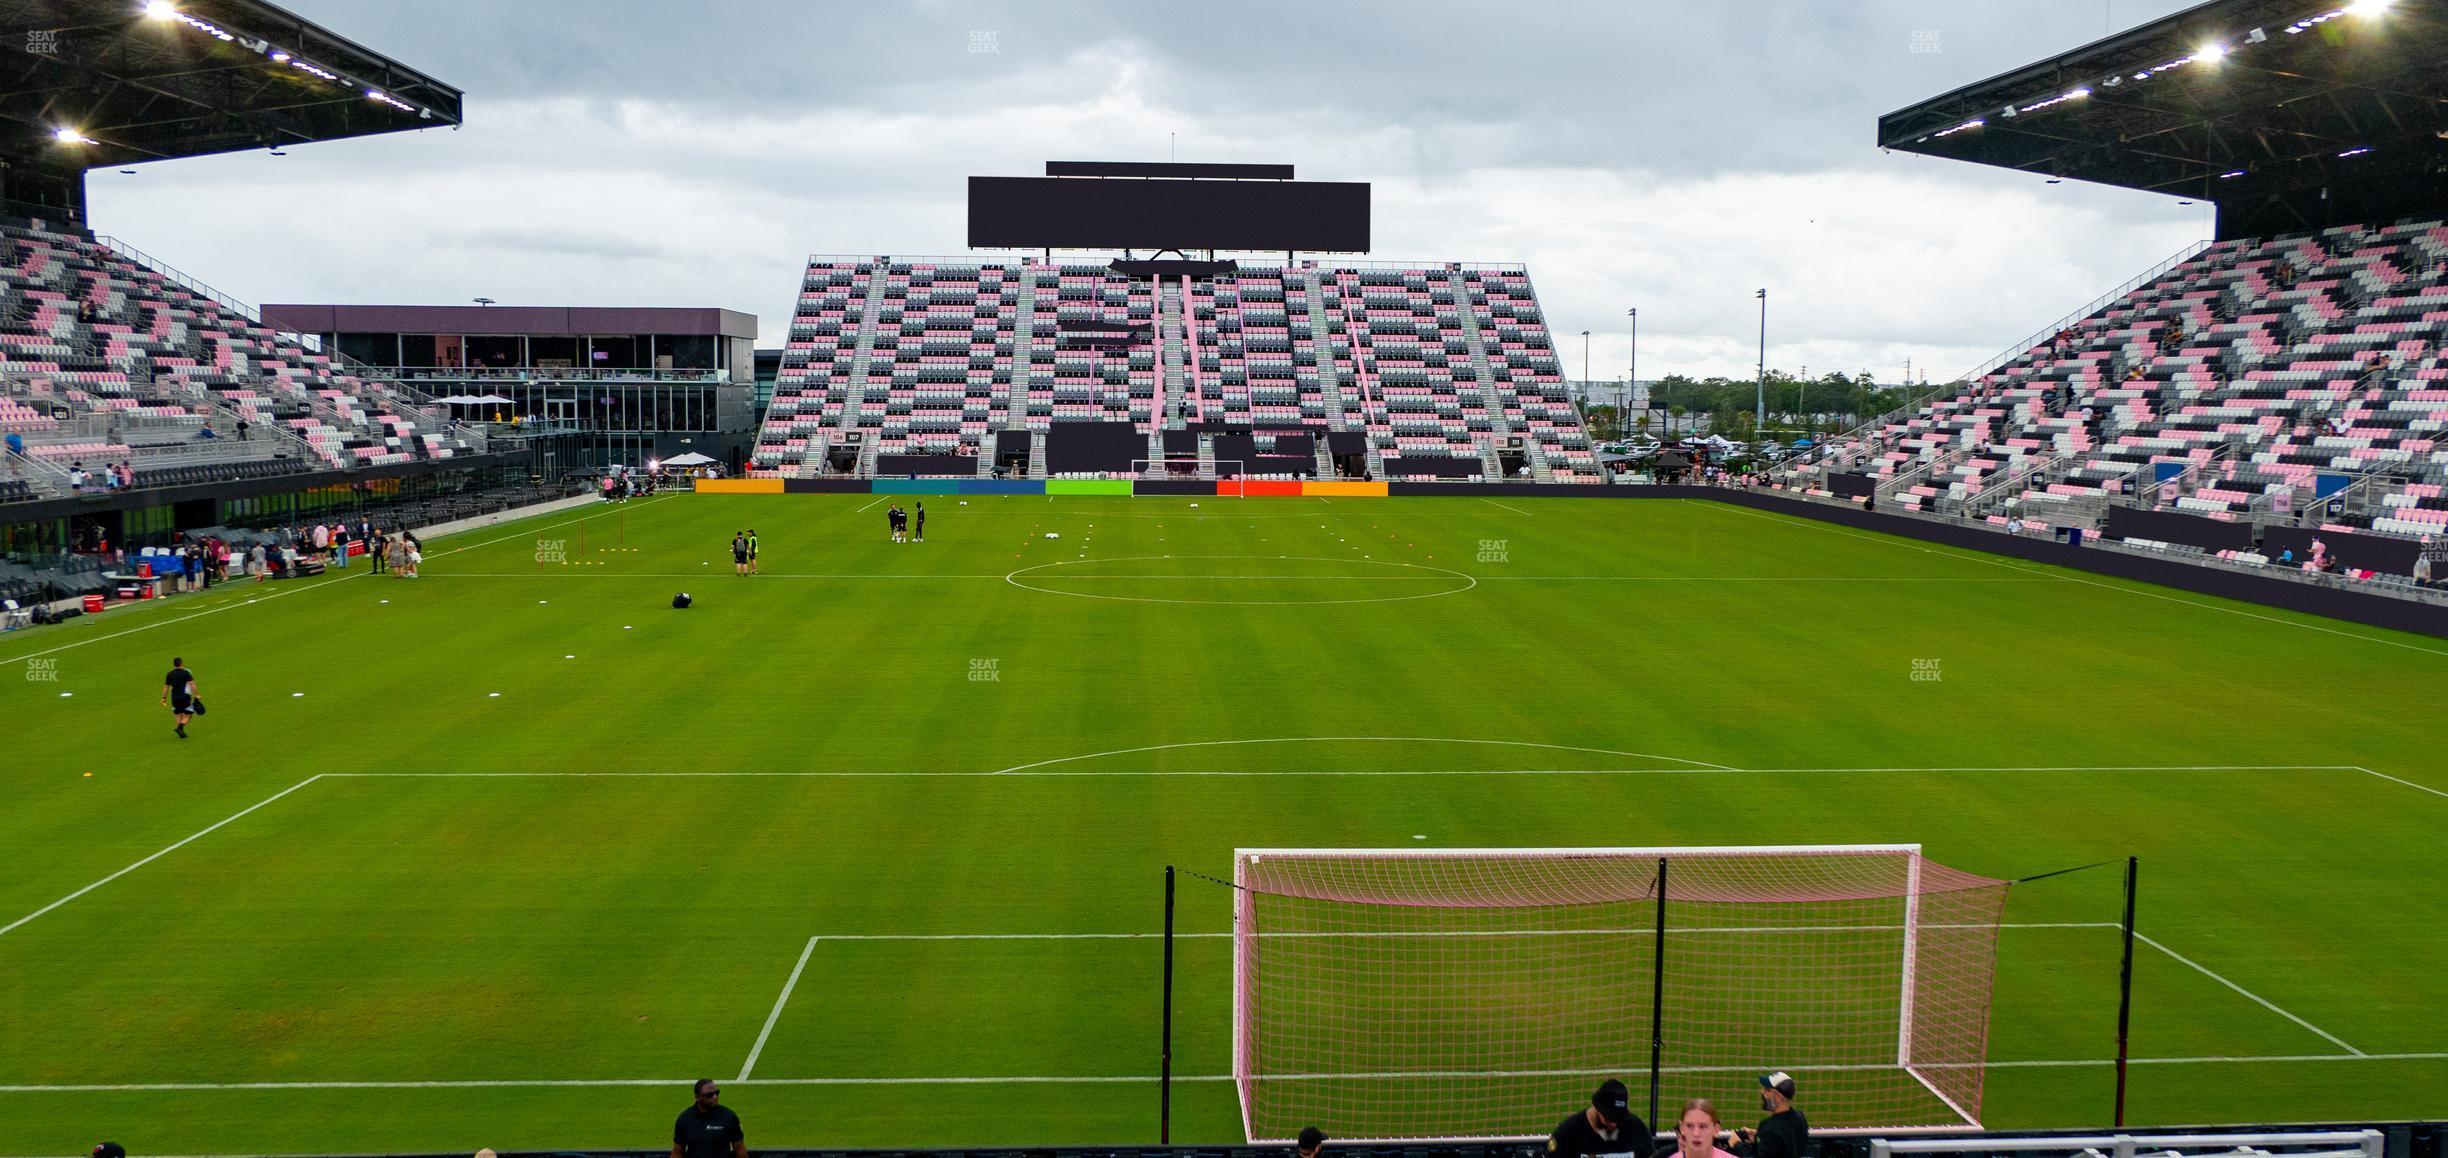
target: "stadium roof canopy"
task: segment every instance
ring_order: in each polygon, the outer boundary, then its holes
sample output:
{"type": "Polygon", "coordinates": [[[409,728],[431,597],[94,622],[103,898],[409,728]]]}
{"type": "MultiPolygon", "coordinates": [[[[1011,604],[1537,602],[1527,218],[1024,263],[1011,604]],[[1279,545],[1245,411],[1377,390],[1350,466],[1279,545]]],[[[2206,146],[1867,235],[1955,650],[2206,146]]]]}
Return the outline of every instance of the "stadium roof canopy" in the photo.
{"type": "Polygon", "coordinates": [[[456,124],[461,117],[461,91],[271,4],[247,0],[0,0],[0,156],[54,170],[75,170],[456,124]]]}
{"type": "Polygon", "coordinates": [[[1964,87],[1879,118],[1881,147],[2221,203],[2221,235],[2233,236],[2227,217],[2242,206],[2255,224],[2285,228],[2437,208],[2448,134],[2448,0],[2212,0],[2156,21],[1964,87]],[[2327,208],[2322,191],[2352,189],[2344,207],[2327,208]]]}

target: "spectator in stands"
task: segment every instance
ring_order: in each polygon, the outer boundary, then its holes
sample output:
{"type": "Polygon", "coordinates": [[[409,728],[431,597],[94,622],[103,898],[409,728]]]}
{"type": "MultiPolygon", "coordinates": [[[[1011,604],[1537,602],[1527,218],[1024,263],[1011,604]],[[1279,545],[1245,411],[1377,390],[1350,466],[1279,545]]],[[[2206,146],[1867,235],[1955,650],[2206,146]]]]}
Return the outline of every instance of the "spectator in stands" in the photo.
{"type": "Polygon", "coordinates": [[[1716,1143],[1723,1132],[1718,1114],[1712,1102],[1704,1098],[1693,1098],[1684,1102],[1679,1120],[1675,1144],[1660,1151],[1657,1158],[1737,1158],[1716,1143]]]}
{"type": "Polygon", "coordinates": [[[1809,1130],[1806,1118],[1793,1103],[1796,1088],[1794,1080],[1787,1072],[1778,1071],[1760,1076],[1762,1108],[1768,1115],[1757,1128],[1740,1130],[1734,1153],[1741,1158],[1803,1158],[1808,1146],[1809,1130]]]}
{"type": "Polygon", "coordinates": [[[1590,1104],[1563,1120],[1547,1141],[1545,1151],[1551,1158],[1578,1158],[1582,1156],[1649,1150],[1653,1136],[1647,1126],[1630,1107],[1627,1088],[1621,1080],[1609,1078],[1594,1092],[1590,1104]]]}
{"type": "Polygon", "coordinates": [[[1297,1158],[1319,1158],[1327,1136],[1319,1127],[1312,1125],[1303,1128],[1298,1135],[1296,1154],[1297,1158]]]}
{"type": "Polygon", "coordinates": [[[218,437],[208,422],[199,429],[197,439],[208,441],[218,437]]]}
{"type": "Polygon", "coordinates": [[[2414,561],[2411,575],[2413,582],[2419,585],[2429,585],[2433,582],[2434,566],[2432,554],[2427,548],[2414,561]]]}
{"type": "Polygon", "coordinates": [[[236,424],[237,437],[241,442],[250,439],[250,423],[242,417],[236,424]]]}
{"type": "Polygon", "coordinates": [[[88,476],[80,461],[72,461],[71,466],[68,473],[72,491],[76,493],[83,493],[87,488],[88,476]]]}
{"type": "Polygon", "coordinates": [[[674,1128],[671,1158],[747,1158],[743,1127],[737,1114],[719,1104],[719,1089],[713,1079],[698,1079],[694,1086],[694,1103],[680,1113],[674,1128]]]}

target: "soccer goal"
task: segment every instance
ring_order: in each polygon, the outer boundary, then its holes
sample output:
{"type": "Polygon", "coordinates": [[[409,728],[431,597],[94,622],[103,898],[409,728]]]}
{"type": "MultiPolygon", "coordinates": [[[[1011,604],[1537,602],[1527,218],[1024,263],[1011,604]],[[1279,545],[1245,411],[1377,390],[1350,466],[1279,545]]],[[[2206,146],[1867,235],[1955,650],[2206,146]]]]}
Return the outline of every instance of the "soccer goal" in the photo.
{"type": "MultiPolygon", "coordinates": [[[[1156,459],[1132,459],[1131,473],[1137,478],[1155,480],[1194,480],[1201,477],[1201,461],[1196,455],[1188,456],[1172,456],[1156,459]]],[[[1214,459],[1214,477],[1218,479],[1236,477],[1244,473],[1242,459],[1214,459]]]]}
{"type": "Polygon", "coordinates": [[[1919,845],[1773,847],[1237,850],[1235,860],[1233,1072],[1249,1141],[1280,1144],[1311,1123],[1346,1141],[1534,1139],[1543,1136],[1607,1077],[1624,1078],[1645,1113],[1655,1050],[1656,1098],[1669,1118],[1686,1097],[1711,1097],[1732,1121],[1756,1103],[1760,1073],[1792,1072],[1815,1130],[1978,1128],[1997,932],[2008,885],[1924,860],[1919,845]]]}

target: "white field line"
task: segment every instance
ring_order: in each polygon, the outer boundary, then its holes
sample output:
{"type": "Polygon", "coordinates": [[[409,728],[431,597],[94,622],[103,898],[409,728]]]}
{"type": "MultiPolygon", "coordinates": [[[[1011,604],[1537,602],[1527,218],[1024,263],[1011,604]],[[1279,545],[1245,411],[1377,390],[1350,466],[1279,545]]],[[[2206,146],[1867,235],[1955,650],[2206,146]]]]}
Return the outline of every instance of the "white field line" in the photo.
{"type": "Polygon", "coordinates": [[[1480,501],[1525,517],[1535,517],[1531,512],[1523,511],[1518,508],[1482,497],[1480,501]]]}
{"type": "Polygon", "coordinates": [[[477,771],[455,772],[329,772],[321,775],[334,778],[830,778],[853,779],[1016,778],[1343,777],[1476,777],[1705,775],[1714,773],[1761,774],[1935,773],[1950,772],[1999,773],[2247,771],[2358,771],[2352,767],[2323,765],[2219,765],[2148,766],[2110,765],[2104,766],[1782,768],[1756,769],[1711,766],[1651,768],[1622,768],[1323,770],[1247,769],[1235,770],[1149,770],[1069,771],[1034,768],[1022,771],[913,771],[792,770],[776,771],[477,771]]]}
{"type": "MultiPolygon", "coordinates": [[[[536,527],[529,527],[513,533],[477,542],[456,546],[444,551],[428,553],[436,556],[454,554],[528,535],[534,531],[555,528],[589,520],[603,514],[614,514],[619,512],[595,510],[588,514],[536,527]]],[[[675,496],[679,491],[639,500],[638,506],[657,504],[675,496]]]]}
{"type": "MultiPolygon", "coordinates": [[[[1609,935],[1651,935],[1652,927],[1427,932],[1363,931],[1258,934],[1260,939],[1330,939],[1568,936],[1609,935]]],[[[823,941],[872,941],[877,942],[1139,940],[1164,938],[1162,932],[1116,932],[1108,933],[836,934],[823,934],[823,941]]],[[[1897,931],[1902,925],[1864,925],[1797,927],[1669,927],[1670,934],[1731,934],[1859,932],[1897,931]]],[[[1993,927],[2007,929],[2121,929],[2116,922],[2041,922],[2037,923],[2002,923],[1993,927]]],[[[1236,935],[1230,932],[1175,932],[1176,939],[1227,939],[1236,935]]],[[[1922,928],[1985,928],[1989,925],[1923,923],[1922,928]]]]}
{"type": "Polygon", "coordinates": [[[862,513],[876,505],[885,501],[891,495],[879,495],[868,503],[856,509],[853,513],[862,513]]]}
{"type": "Polygon", "coordinates": [[[0,937],[78,898],[290,794],[323,777],[318,773],[127,866],[77,890],[5,926],[0,926],[0,937]]]}
{"type": "MultiPolygon", "coordinates": [[[[154,619],[141,625],[99,635],[90,636],[52,648],[0,659],[0,663],[12,663],[56,654],[76,648],[164,626],[173,625],[233,609],[245,607],[328,585],[334,582],[356,577],[356,573],[329,574],[317,580],[294,581],[263,595],[238,598],[233,591],[230,601],[190,614],[154,619]]],[[[223,586],[235,586],[233,581],[223,586]]]]}
{"type": "MultiPolygon", "coordinates": [[[[139,626],[82,639],[49,649],[1,659],[0,663],[10,663],[47,656],[95,643],[283,597],[338,582],[361,577],[365,573],[353,571],[334,571],[312,581],[289,581],[268,593],[240,598],[233,591],[230,602],[191,614],[152,621],[139,626]]],[[[528,531],[554,528],[583,520],[591,515],[528,529],[516,534],[464,545],[433,553],[437,556],[455,553],[525,535],[528,531]]],[[[669,495],[641,500],[641,505],[659,501],[669,495]]],[[[234,580],[223,583],[225,587],[236,585],[246,580],[234,580]]]]}
{"type": "Polygon", "coordinates": [[[1663,761],[1719,770],[1733,770],[1724,765],[1682,758],[1618,750],[1532,742],[1474,739],[1452,739],[1409,737],[1287,737],[1193,742],[1152,745],[1042,760],[1001,769],[997,774],[1011,774],[1057,764],[1085,761],[1111,756],[1180,749],[1291,743],[1339,743],[1343,742],[1428,743],[1516,747],[1601,754],[1663,761]]]}
{"type": "Polygon", "coordinates": [[[2134,935],[2135,939],[2156,949],[2180,963],[2189,966],[2222,985],[2356,1056],[2364,1056],[2364,1052],[2330,1033],[2252,992],[2231,980],[2180,954],[2154,939],[2137,931],[2134,935]]]}
{"type": "MultiPolygon", "coordinates": [[[[70,1093],[444,1089],[686,1087],[689,1078],[633,1078],[625,1079],[504,1079],[375,1081],[371,1080],[50,1084],[0,1084],[0,1093],[70,1093]]],[[[764,1087],[810,1086],[1155,1084],[1157,1074],[1138,1075],[1054,1075],[769,1078],[736,1079],[734,1084],[764,1087]]],[[[2246,1055],[2130,1058],[2130,1065],[2280,1064],[2429,1061],[2448,1060],[2448,1051],[2377,1054],[2246,1055]]],[[[1273,1080],[1315,1080],[1323,1078],[1403,1078],[1598,1075],[1619,1075],[1623,1067],[1609,1069],[1534,1071],[1486,1071],[1311,1075],[1273,1075],[1273,1080]]],[[[1917,1068],[2108,1068],[2116,1064],[2112,1058],[2007,1060],[1982,1063],[1931,1063],[1917,1068]]],[[[1174,1082],[1232,1082],[1231,1074],[1175,1074],[1174,1082]]],[[[1666,1067],[1667,1072],[1752,1072],[1758,1067],[1666,1067]]],[[[1893,1065],[1813,1066],[1811,1072],[1896,1069],[1893,1065]]]]}
{"type": "Polygon", "coordinates": [[[740,1081],[749,1080],[754,1067],[798,980],[820,938],[810,937],[798,958],[782,990],[763,1025],[736,1079],[740,1081]]]}
{"type": "MultiPolygon", "coordinates": [[[[1806,576],[1670,576],[1506,575],[1478,574],[1470,576],[1487,582],[1753,583],[1966,584],[2046,584],[2066,581],[2055,577],[1970,577],[1888,576],[1850,577],[1806,576]]],[[[1065,581],[1278,580],[1327,581],[1394,581],[1439,578],[1443,575],[1194,575],[1153,573],[1134,575],[1063,575],[1065,581]]],[[[427,578],[488,579],[582,578],[587,579],[673,579],[697,577],[705,572],[569,572],[560,576],[533,571],[505,573],[440,572],[427,578]]],[[[945,573],[921,574],[863,574],[770,572],[765,577],[808,581],[1003,580],[1005,575],[945,573]]]]}
{"type": "Polygon", "coordinates": [[[2448,798],[2448,792],[2422,784],[2357,766],[2357,770],[2379,778],[2397,783],[2432,795],[2448,798]]]}

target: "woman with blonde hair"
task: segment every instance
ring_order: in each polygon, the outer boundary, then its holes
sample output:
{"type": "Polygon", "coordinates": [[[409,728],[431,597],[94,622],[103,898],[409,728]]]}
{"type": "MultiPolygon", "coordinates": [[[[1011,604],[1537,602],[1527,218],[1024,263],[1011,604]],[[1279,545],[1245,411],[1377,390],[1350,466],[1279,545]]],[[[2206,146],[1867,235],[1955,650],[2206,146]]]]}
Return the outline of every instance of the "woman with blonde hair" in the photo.
{"type": "Polygon", "coordinates": [[[1736,1158],[1733,1154],[1717,1145],[1717,1140],[1723,1132],[1717,1110],[1709,1099],[1693,1097],[1684,1103],[1676,1131],[1676,1146],[1662,1153],[1681,1158],[1736,1158]]]}

